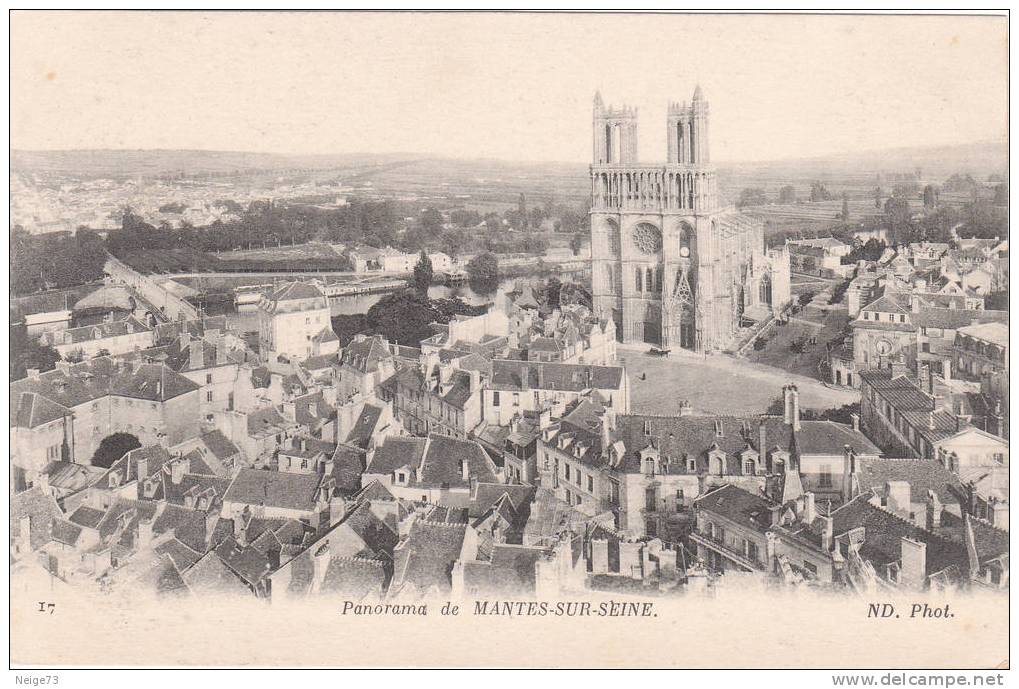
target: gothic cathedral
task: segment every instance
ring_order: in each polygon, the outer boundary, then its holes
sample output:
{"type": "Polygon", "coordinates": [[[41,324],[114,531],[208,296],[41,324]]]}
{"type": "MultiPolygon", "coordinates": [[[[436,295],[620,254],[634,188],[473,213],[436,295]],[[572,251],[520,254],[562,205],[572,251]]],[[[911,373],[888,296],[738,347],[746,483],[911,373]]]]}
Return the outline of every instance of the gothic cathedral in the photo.
{"type": "Polygon", "coordinates": [[[668,152],[665,164],[639,164],[637,152],[637,109],[605,107],[599,93],[595,96],[593,118],[593,163],[591,167],[591,241],[594,308],[616,322],[618,340],[628,343],[646,343],[665,348],[681,348],[697,351],[723,350],[732,345],[744,327],[778,314],[790,301],[788,254],[784,249],[765,251],[762,222],[719,205],[715,173],[709,161],[709,107],[698,85],[690,105],[670,103],[667,116],[668,152]]]}

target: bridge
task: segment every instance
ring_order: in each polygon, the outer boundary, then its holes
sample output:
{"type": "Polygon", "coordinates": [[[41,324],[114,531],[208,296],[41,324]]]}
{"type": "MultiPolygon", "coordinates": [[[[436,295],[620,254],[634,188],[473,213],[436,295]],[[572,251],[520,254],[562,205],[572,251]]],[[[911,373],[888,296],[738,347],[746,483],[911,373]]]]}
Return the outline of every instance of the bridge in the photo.
{"type": "Polygon", "coordinates": [[[200,317],[197,308],[179,296],[170,292],[148,277],[137,272],[113,256],[108,254],[103,270],[114,282],[128,287],[139,300],[149,305],[153,316],[161,322],[196,319],[200,317]]]}

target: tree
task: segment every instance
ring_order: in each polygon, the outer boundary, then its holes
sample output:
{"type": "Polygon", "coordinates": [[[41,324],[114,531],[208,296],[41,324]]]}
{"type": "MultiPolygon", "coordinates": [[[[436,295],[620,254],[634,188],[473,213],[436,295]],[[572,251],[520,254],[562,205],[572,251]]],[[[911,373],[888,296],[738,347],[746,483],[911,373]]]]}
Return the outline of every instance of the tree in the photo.
{"type": "Polygon", "coordinates": [[[805,291],[798,296],[798,302],[801,306],[805,306],[811,302],[815,296],[814,292],[810,291],[805,291]]]}
{"type": "Polygon", "coordinates": [[[823,183],[819,181],[815,181],[811,183],[810,202],[827,201],[832,200],[832,196],[823,183]]]}
{"type": "Polygon", "coordinates": [[[880,186],[875,188],[875,193],[874,191],[875,199],[875,208],[881,209],[882,205],[882,200],[883,192],[880,186]]]}
{"type": "Polygon", "coordinates": [[[482,283],[493,282],[497,282],[499,278],[499,268],[497,256],[490,252],[482,252],[476,256],[467,264],[466,269],[470,280],[482,283]]]}
{"type": "Polygon", "coordinates": [[[744,188],[741,192],[740,196],[736,204],[738,208],[765,205],[767,201],[763,188],[744,188]]]}
{"type": "Polygon", "coordinates": [[[1002,183],[1003,184],[997,184],[994,188],[993,204],[996,206],[1008,206],[1008,186],[1002,183]]]}
{"type": "Polygon", "coordinates": [[[117,432],[103,438],[91,460],[91,465],[103,468],[108,468],[128,452],[142,446],[137,437],[129,433],[117,432]]]}
{"type": "Polygon", "coordinates": [[[67,352],[67,354],[63,357],[65,361],[73,363],[81,363],[84,359],[84,352],[82,348],[77,348],[67,352]]]}
{"type": "Polygon", "coordinates": [[[374,332],[383,335],[388,341],[408,346],[418,346],[422,340],[434,334],[429,325],[435,318],[435,313],[427,297],[419,291],[407,289],[387,294],[369,309],[367,316],[368,323],[374,332]]]}
{"type": "Polygon", "coordinates": [[[995,291],[986,295],[985,299],[984,308],[990,310],[1008,310],[1009,306],[1008,299],[1008,291],[995,291]]]}
{"type": "Polygon", "coordinates": [[[413,270],[415,286],[422,292],[426,292],[431,284],[433,277],[433,267],[430,259],[423,249],[421,251],[419,259],[413,270]]]}
{"type": "Polygon", "coordinates": [[[936,188],[932,185],[926,185],[923,190],[922,194],[924,209],[927,211],[932,211],[938,203],[938,193],[936,188]]]}
{"type": "Polygon", "coordinates": [[[579,233],[574,233],[570,240],[570,247],[572,252],[574,256],[578,256],[583,245],[583,238],[582,234],[578,232],[579,233]]]}
{"type": "Polygon", "coordinates": [[[527,229],[530,225],[530,220],[527,209],[526,201],[524,193],[521,192],[519,195],[517,211],[518,223],[519,221],[521,227],[527,229]]]}
{"type": "Polygon", "coordinates": [[[795,188],[791,185],[786,185],[780,188],[778,202],[784,204],[791,204],[796,202],[796,197],[795,188]]]}
{"type": "Polygon", "coordinates": [[[841,209],[840,219],[844,222],[848,222],[850,218],[849,208],[847,195],[843,193],[842,211],[841,209]]]}
{"type": "Polygon", "coordinates": [[[9,377],[11,381],[18,380],[25,377],[28,369],[33,369],[43,372],[52,370],[60,359],[60,355],[53,347],[40,344],[38,338],[28,336],[24,323],[10,326],[10,336],[9,359],[10,364],[9,377]]]}

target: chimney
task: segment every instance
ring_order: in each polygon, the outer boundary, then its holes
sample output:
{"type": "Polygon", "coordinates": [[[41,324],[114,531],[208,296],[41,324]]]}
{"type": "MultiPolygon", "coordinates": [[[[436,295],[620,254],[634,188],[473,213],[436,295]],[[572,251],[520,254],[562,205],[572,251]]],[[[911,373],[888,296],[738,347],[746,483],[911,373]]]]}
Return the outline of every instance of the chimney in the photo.
{"type": "Polygon", "coordinates": [[[313,571],[312,592],[317,593],[321,584],[324,579],[331,558],[329,542],[323,545],[314,553],[312,558],[313,564],[313,571]]]}
{"type": "Polygon", "coordinates": [[[19,534],[20,548],[24,554],[31,550],[31,541],[30,537],[31,531],[31,518],[29,515],[19,516],[19,534]]]}
{"type": "Polygon", "coordinates": [[[768,467],[767,456],[767,449],[766,426],[762,419],[759,424],[758,443],[758,452],[762,461],[762,466],[768,467]]]}
{"type": "Polygon", "coordinates": [[[199,369],[204,368],[204,351],[203,342],[200,340],[192,340],[189,344],[189,369],[199,369]]]}
{"type": "Polygon", "coordinates": [[[928,364],[918,364],[918,377],[921,390],[927,394],[933,396],[934,392],[933,378],[928,364]]]}
{"type": "Polygon", "coordinates": [[[175,485],[179,485],[188,469],[189,461],[182,459],[177,459],[171,463],[171,482],[175,485]]]}
{"type": "Polygon", "coordinates": [[[39,379],[40,375],[40,370],[35,368],[30,368],[26,370],[27,377],[35,380],[39,379]]]}
{"type": "Polygon", "coordinates": [[[900,545],[901,551],[901,561],[900,580],[902,584],[915,588],[921,588],[926,581],[926,544],[922,542],[902,536],[900,545]]]}
{"type": "Polygon", "coordinates": [[[827,553],[831,553],[833,542],[833,519],[829,516],[822,516],[823,528],[821,536],[822,538],[822,549],[827,553]]]}
{"type": "Polygon", "coordinates": [[[679,412],[679,416],[683,417],[687,416],[691,416],[693,414],[693,410],[692,406],[688,400],[683,400],[680,405],[679,412]]]}
{"type": "Polygon", "coordinates": [[[141,455],[135,460],[136,472],[136,477],[139,482],[148,476],[148,457],[141,455]]]}
{"type": "Polygon", "coordinates": [[[844,445],[843,450],[844,463],[843,470],[843,479],[842,496],[844,502],[848,502],[856,497],[859,492],[859,485],[857,473],[857,466],[855,454],[850,445],[844,445]]]}
{"type": "Polygon", "coordinates": [[[460,464],[461,473],[461,477],[463,481],[468,482],[470,478],[469,465],[469,461],[466,459],[461,459],[460,464]]]}
{"type": "Polygon", "coordinates": [[[901,376],[905,376],[908,372],[908,368],[901,357],[891,364],[891,379],[895,379],[901,376]]]}
{"type": "Polygon", "coordinates": [[[139,550],[146,548],[151,544],[153,533],[153,526],[154,518],[140,520],[138,523],[138,540],[137,545],[139,550]]]}
{"type": "Polygon", "coordinates": [[[242,546],[246,544],[246,531],[245,522],[243,514],[239,514],[234,516],[232,520],[233,524],[233,535],[236,541],[242,546]]]}
{"type": "Polygon", "coordinates": [[[906,481],[888,481],[885,485],[887,496],[887,506],[888,510],[908,517],[912,507],[911,492],[910,484],[906,481]]]}
{"type": "Polygon", "coordinates": [[[933,531],[941,526],[941,515],[942,509],[940,501],[934,491],[928,490],[926,506],[926,530],[933,531]]]}
{"type": "Polygon", "coordinates": [[[802,520],[808,525],[812,524],[817,515],[816,511],[815,498],[814,494],[808,491],[803,494],[803,507],[802,520]]]}
{"type": "Polygon", "coordinates": [[[935,414],[934,410],[930,410],[928,414],[928,430],[935,430],[935,414]]]}
{"type": "Polygon", "coordinates": [[[860,416],[855,413],[851,413],[851,418],[852,426],[853,430],[859,432],[860,430],[860,416]]]}
{"type": "Polygon", "coordinates": [[[793,430],[800,430],[798,390],[795,384],[789,384],[783,387],[784,411],[784,421],[786,425],[792,426],[793,430]]]}

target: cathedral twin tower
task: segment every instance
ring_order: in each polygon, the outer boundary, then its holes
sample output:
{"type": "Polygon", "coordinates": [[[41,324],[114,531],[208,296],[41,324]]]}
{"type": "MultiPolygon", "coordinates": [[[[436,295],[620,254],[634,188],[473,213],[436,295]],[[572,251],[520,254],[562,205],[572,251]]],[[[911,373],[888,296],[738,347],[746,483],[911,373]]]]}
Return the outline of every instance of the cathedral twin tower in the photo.
{"type": "Polygon", "coordinates": [[[620,341],[700,351],[727,348],[744,325],[765,319],[789,301],[788,259],[781,250],[765,253],[762,223],[728,209],[719,209],[715,171],[710,165],[708,104],[698,86],[690,105],[671,103],[667,113],[667,161],[663,164],[639,164],[637,109],[607,107],[596,93],[593,116],[593,162],[591,166],[591,226],[592,282],[595,308],[606,316],[612,314],[620,341]]]}

